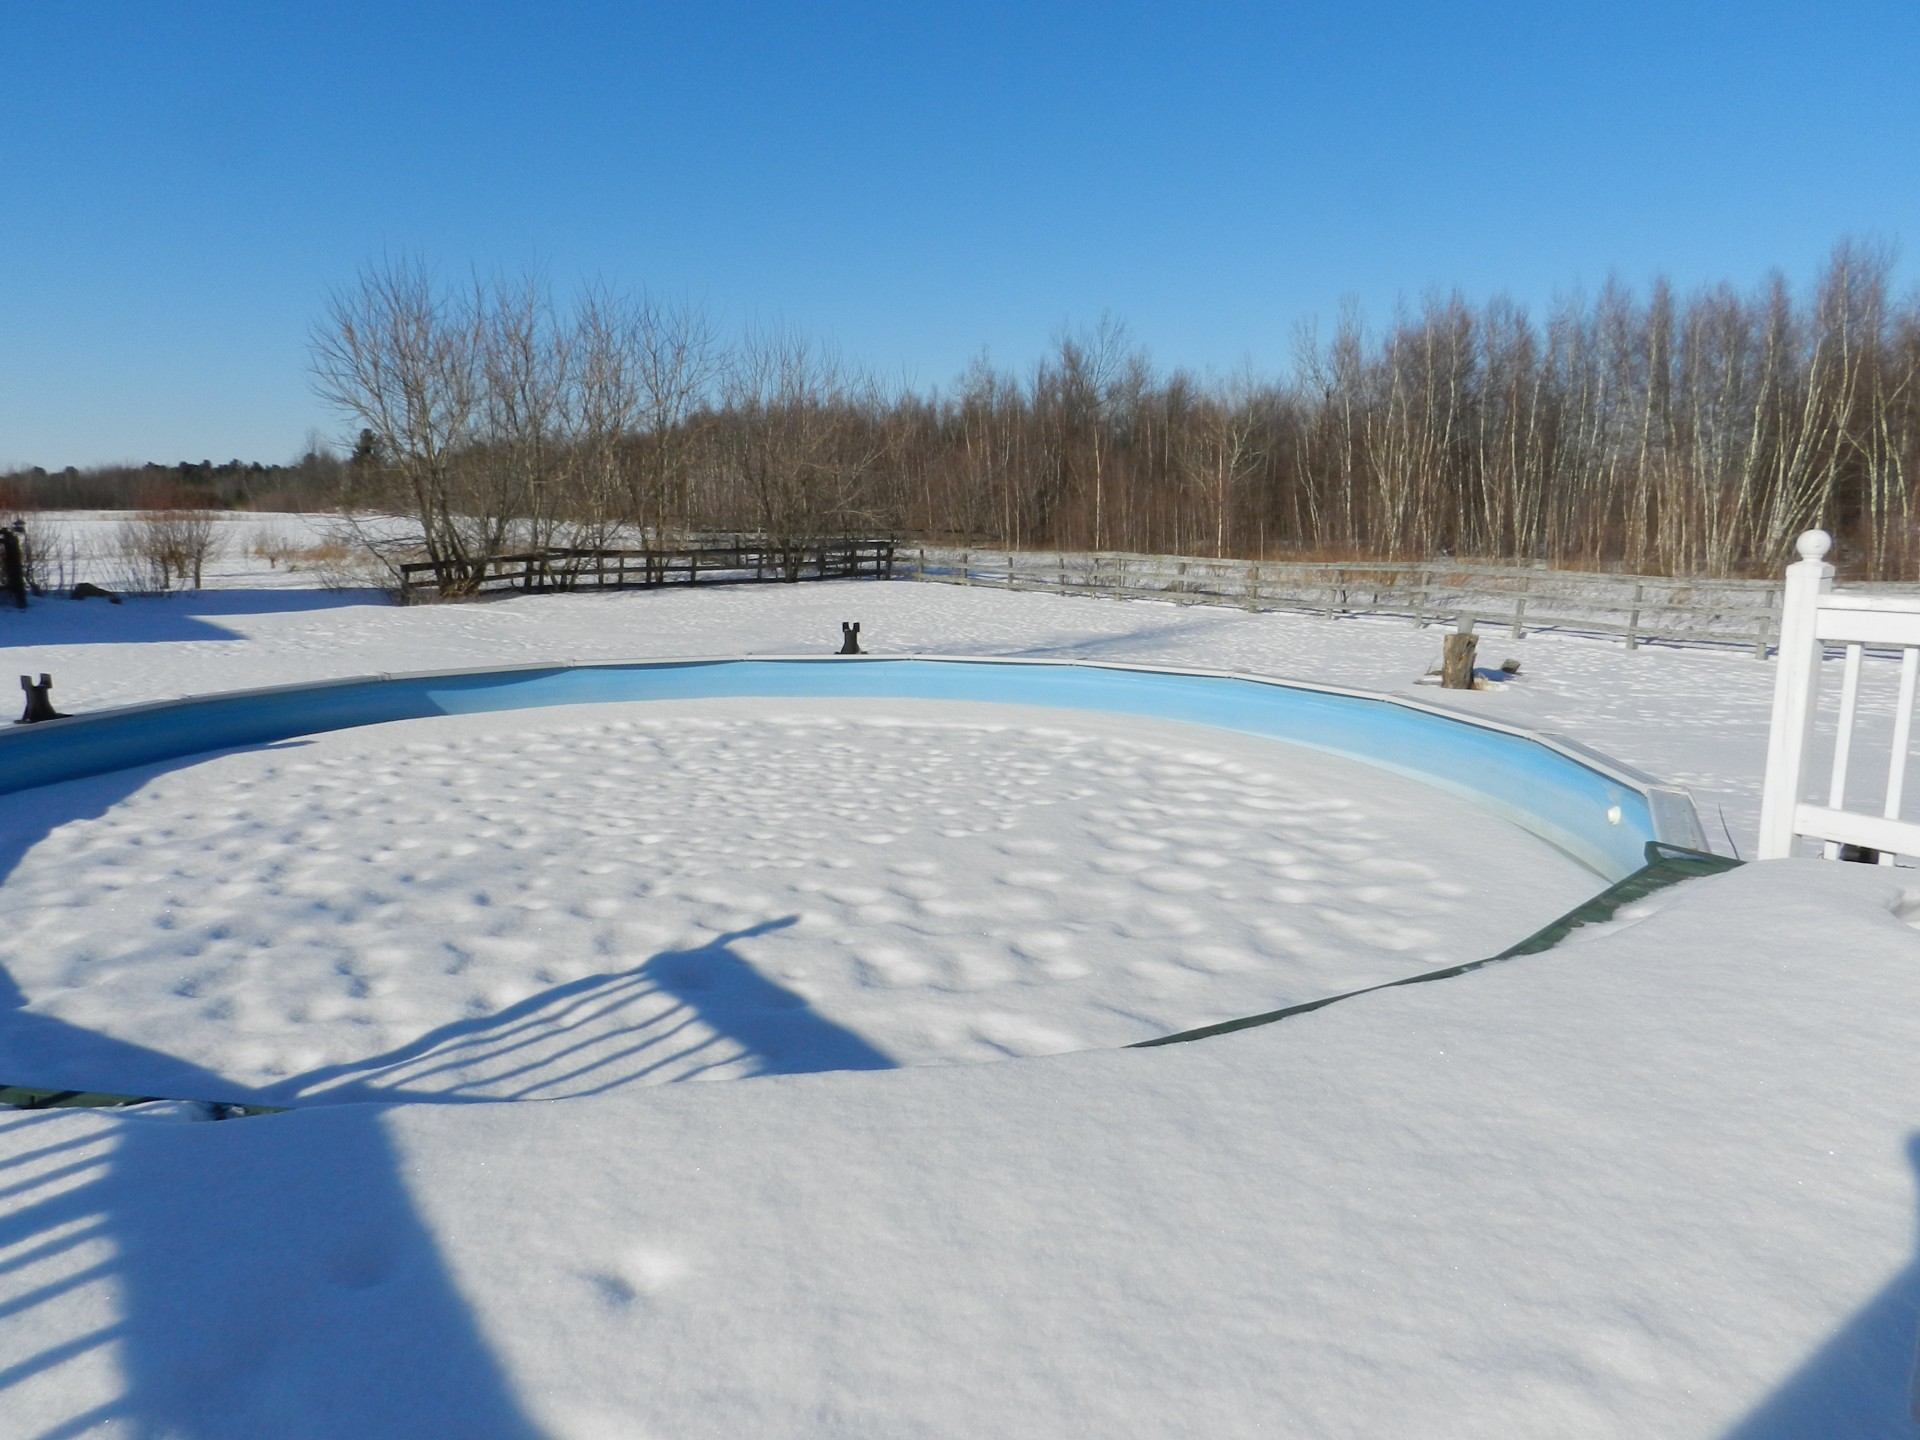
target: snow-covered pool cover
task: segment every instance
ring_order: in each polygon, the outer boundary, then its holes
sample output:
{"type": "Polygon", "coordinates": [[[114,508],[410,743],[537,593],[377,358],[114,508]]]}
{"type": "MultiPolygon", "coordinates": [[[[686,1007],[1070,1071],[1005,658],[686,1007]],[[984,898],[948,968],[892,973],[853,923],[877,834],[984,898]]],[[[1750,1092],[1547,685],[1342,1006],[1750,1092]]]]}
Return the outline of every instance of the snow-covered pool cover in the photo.
{"type": "Polygon", "coordinates": [[[0,794],[206,752],[397,720],[533,707],[614,701],[731,698],[891,698],[984,701],[1114,713],[1202,724],[1333,752],[1434,784],[1493,810],[1566,851],[1611,882],[1641,867],[1649,840],[1704,849],[1690,799],[1680,792],[1562,739],[1451,714],[1396,698],[1250,676],[1092,663],[965,658],[803,657],[541,666],[381,676],[187,698],[21,727],[0,735],[0,794]]]}

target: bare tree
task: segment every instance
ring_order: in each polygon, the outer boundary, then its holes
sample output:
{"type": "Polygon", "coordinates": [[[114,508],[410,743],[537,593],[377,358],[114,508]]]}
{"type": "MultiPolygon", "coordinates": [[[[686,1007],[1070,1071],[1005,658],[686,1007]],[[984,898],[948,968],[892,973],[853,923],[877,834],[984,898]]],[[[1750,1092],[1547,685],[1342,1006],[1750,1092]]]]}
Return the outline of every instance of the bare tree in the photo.
{"type": "Polygon", "coordinates": [[[190,582],[193,589],[202,589],[204,566],[220,553],[219,522],[209,511],[173,508],[138,512],[119,522],[116,539],[123,572],[123,587],[140,593],[159,594],[190,582]]]}
{"type": "Polygon", "coordinates": [[[421,546],[448,584],[457,584],[486,553],[485,538],[498,528],[497,519],[470,523],[468,497],[460,493],[460,472],[477,443],[483,373],[481,334],[473,302],[449,298],[420,260],[392,257],[362,271],[355,284],[334,294],[309,338],[317,393],[365,436],[382,463],[361,472],[374,491],[361,500],[396,505],[419,522],[421,546]]]}
{"type": "Polygon", "coordinates": [[[872,524],[876,513],[866,486],[886,450],[883,431],[872,419],[882,404],[873,380],[847,368],[834,354],[787,331],[762,331],[748,336],[727,379],[720,456],[730,484],[745,502],[758,530],[790,553],[789,571],[794,574],[799,554],[822,541],[872,524]]]}
{"type": "Polygon", "coordinates": [[[468,305],[478,367],[473,443],[454,472],[457,511],[469,554],[480,557],[523,545],[543,549],[553,544],[566,496],[563,492],[572,437],[563,432],[575,348],[572,328],[559,320],[543,282],[531,273],[476,288],[468,305]]]}
{"type": "Polygon", "coordinates": [[[691,509],[690,488],[695,443],[689,420],[707,401],[727,370],[727,358],[705,310],[686,302],[666,302],[644,297],[620,308],[618,329],[626,338],[637,407],[637,439],[641,460],[632,473],[632,513],[637,523],[657,538],[669,524],[683,522],[691,509]]]}
{"type": "Polygon", "coordinates": [[[1890,257],[1853,241],[1838,247],[1817,285],[1798,293],[1776,276],[1750,293],[1722,285],[1683,295],[1662,281],[1638,293],[1618,282],[1558,300],[1539,322],[1514,302],[1435,294],[1374,332],[1346,305],[1326,340],[1304,328],[1289,375],[1265,382],[1246,372],[1215,383],[1156,371],[1116,320],[1058,335],[1053,349],[1025,375],[977,362],[946,394],[887,390],[800,336],[761,331],[730,349],[699,310],[594,289],[563,311],[531,280],[444,292],[413,262],[377,266],[335,300],[314,338],[316,380],[362,439],[344,467],[361,491],[419,519],[422,550],[457,573],[509,543],[597,544],[636,530],[652,544],[677,528],[756,530],[792,547],[875,526],[1002,545],[1410,558],[1440,553],[1707,574],[1772,571],[1794,532],[1816,522],[1835,529],[1850,564],[1877,575],[1909,574],[1920,559],[1920,304],[1892,297],[1890,257]]]}

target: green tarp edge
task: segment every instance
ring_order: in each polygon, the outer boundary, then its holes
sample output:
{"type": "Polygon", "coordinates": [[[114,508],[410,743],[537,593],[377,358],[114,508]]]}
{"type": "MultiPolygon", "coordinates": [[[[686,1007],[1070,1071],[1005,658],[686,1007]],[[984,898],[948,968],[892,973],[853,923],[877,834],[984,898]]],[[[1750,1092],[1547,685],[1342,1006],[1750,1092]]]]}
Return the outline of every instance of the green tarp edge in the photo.
{"type": "Polygon", "coordinates": [[[227,1102],[185,1101],[163,1097],[122,1095],[107,1093],[0,1085],[0,1107],[28,1110],[76,1108],[121,1108],[155,1103],[188,1104],[198,1108],[205,1118],[216,1120],[266,1114],[285,1113],[286,1107],[269,1106],[227,1102]]]}
{"type": "Polygon", "coordinates": [[[1268,1024],[1381,990],[1447,979],[1499,962],[1552,949],[1578,928],[1610,920],[1620,908],[1682,881],[1720,873],[1738,867],[1742,861],[1654,841],[1645,846],[1646,865],[1498,955],[1273,1010],[1140,1042],[1123,1048],[1146,1048],[1199,1040],[1268,1024]]]}

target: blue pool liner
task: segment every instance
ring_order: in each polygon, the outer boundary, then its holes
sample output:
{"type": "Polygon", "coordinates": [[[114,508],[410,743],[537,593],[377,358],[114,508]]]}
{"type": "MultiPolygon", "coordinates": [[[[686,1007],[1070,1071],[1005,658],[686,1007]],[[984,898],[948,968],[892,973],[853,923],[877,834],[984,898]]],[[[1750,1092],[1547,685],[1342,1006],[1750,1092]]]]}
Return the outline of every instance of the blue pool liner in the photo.
{"type": "Polygon", "coordinates": [[[1344,756],[1439,787],[1501,815],[1555,845],[1611,883],[1641,868],[1649,840],[1704,851],[1705,840],[1688,794],[1568,740],[1394,696],[1250,675],[1097,662],[958,657],[839,656],[680,660],[544,665],[373,676],[184,698],[15,727],[0,733],[0,794],[187,757],[390,721],[526,708],[627,701],[756,698],[899,699],[999,703],[1170,720],[1252,735],[1344,756]]]}

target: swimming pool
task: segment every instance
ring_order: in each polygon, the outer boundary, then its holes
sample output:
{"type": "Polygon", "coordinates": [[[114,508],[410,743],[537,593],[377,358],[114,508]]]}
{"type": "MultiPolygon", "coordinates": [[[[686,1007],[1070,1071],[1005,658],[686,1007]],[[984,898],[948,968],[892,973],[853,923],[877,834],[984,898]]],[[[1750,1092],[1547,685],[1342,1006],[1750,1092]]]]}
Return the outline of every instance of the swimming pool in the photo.
{"type": "Polygon", "coordinates": [[[1179,721],[1257,736],[1345,756],[1439,787],[1489,809],[1563,850],[1610,883],[1641,868],[1649,841],[1704,850],[1699,822],[1687,794],[1568,740],[1398,697],[1251,675],[1084,661],[979,657],[863,656],[690,659],[391,674],[183,698],[17,727],[0,734],[0,794],[208,753],[397,720],[597,702],[726,698],[899,699],[1004,703],[1179,721]]]}

